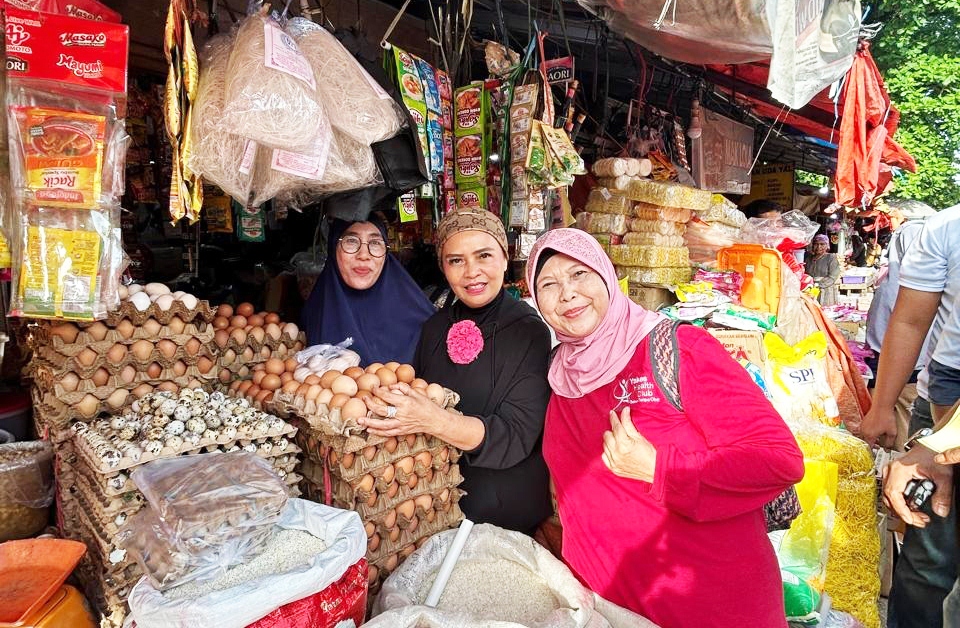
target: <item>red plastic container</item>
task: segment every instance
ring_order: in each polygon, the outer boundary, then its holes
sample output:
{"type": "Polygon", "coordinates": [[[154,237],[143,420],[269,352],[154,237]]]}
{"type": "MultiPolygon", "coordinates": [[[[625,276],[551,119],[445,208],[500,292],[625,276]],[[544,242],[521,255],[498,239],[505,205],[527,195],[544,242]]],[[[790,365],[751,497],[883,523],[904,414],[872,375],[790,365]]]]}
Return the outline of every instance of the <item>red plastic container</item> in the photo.
{"type": "Polygon", "coordinates": [[[20,626],[53,595],[58,591],[86,551],[84,543],[62,539],[42,538],[11,541],[0,543],[0,625],[20,626]]]}

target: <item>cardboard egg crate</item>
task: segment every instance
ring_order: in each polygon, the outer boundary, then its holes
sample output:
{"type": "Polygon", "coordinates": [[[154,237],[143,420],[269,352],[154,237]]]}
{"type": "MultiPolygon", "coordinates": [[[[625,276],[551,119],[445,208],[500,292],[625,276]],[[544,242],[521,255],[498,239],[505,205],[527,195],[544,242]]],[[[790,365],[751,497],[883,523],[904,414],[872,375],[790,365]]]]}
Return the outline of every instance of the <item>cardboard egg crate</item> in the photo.
{"type": "MultiPolygon", "coordinates": [[[[30,369],[29,376],[35,385],[42,393],[55,395],[62,404],[71,405],[78,402],[86,394],[91,394],[102,400],[106,400],[113,391],[120,389],[131,391],[142,384],[157,386],[165,382],[173,382],[178,388],[187,387],[190,381],[200,381],[203,388],[216,378],[215,367],[206,373],[201,373],[197,366],[189,364],[183,373],[179,374],[171,367],[161,367],[161,373],[156,377],[150,377],[146,368],[139,364],[134,365],[136,369],[132,381],[126,381],[118,374],[110,374],[105,385],[99,387],[89,378],[82,379],[75,390],[68,391],[62,385],[63,372],[40,360],[36,360],[30,369]]],[[[114,370],[103,366],[109,371],[114,370]]]]}
{"type": "Polygon", "coordinates": [[[154,342],[154,349],[142,360],[129,351],[118,362],[111,361],[105,354],[99,353],[90,365],[81,364],[77,355],[67,356],[57,352],[50,347],[40,347],[36,352],[34,358],[38,367],[46,365],[55,376],[60,376],[71,371],[82,379],[91,377],[98,369],[103,368],[113,375],[117,375],[128,365],[133,365],[138,372],[145,371],[149,365],[155,362],[163,368],[170,368],[179,361],[189,366],[195,366],[203,357],[211,361],[210,376],[216,377],[217,355],[209,345],[201,344],[195,354],[190,354],[184,345],[177,345],[174,354],[167,356],[161,353],[154,342]]]}
{"type": "Polygon", "coordinates": [[[160,340],[170,340],[179,346],[186,345],[188,341],[195,338],[202,346],[208,345],[214,338],[214,330],[211,324],[198,320],[193,323],[186,324],[181,332],[177,333],[168,326],[161,326],[158,333],[150,334],[142,327],[134,327],[132,335],[126,339],[117,329],[108,329],[105,337],[101,340],[97,340],[87,332],[81,330],[73,343],[66,343],[60,336],[50,333],[48,326],[40,328],[34,336],[35,349],[45,349],[66,357],[73,357],[88,348],[103,356],[116,344],[130,346],[141,340],[146,340],[154,343],[160,340]]]}
{"type": "Polygon", "coordinates": [[[246,366],[248,370],[253,366],[261,363],[272,357],[283,359],[292,357],[306,346],[306,335],[301,331],[296,338],[283,334],[277,339],[267,336],[262,342],[248,335],[245,342],[241,344],[233,337],[222,347],[212,340],[206,345],[219,356],[217,368],[225,368],[236,375],[246,366]],[[234,360],[229,360],[228,351],[233,351],[234,360]],[[251,351],[245,359],[244,353],[247,349],[251,351]],[[264,348],[268,351],[270,355],[264,356],[264,348]]]}
{"type": "Polygon", "coordinates": [[[163,325],[168,325],[170,320],[174,317],[178,317],[186,323],[190,323],[198,319],[206,323],[211,323],[215,316],[215,310],[206,300],[199,300],[196,308],[188,309],[181,301],[176,300],[169,309],[163,310],[155,303],[151,303],[149,307],[142,311],[138,310],[134,304],[128,299],[121,302],[120,306],[115,310],[111,311],[103,322],[109,327],[115,327],[121,320],[129,320],[136,326],[141,326],[149,318],[153,318],[163,325]]]}

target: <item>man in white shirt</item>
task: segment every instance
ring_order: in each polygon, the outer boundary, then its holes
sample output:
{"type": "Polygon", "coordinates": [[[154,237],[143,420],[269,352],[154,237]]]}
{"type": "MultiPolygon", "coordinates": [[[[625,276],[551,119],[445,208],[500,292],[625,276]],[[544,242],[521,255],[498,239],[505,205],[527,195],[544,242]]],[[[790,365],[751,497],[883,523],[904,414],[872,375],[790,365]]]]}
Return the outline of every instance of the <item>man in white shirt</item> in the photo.
{"type": "MultiPolygon", "coordinates": [[[[900,267],[900,290],[884,336],[872,406],[861,426],[863,438],[870,443],[891,444],[896,435],[894,408],[900,393],[920,358],[925,366],[930,364],[932,351],[942,342],[945,351],[960,357],[960,327],[951,321],[952,312],[960,297],[960,209],[959,205],[941,211],[927,220],[917,242],[906,252],[900,267]],[[921,359],[921,350],[929,333],[930,340],[926,355],[921,359]]],[[[902,492],[910,478],[921,473],[937,482],[937,490],[931,501],[935,517],[916,512],[904,519],[908,526],[900,559],[895,572],[888,617],[888,628],[937,628],[943,625],[942,604],[957,578],[958,553],[955,514],[948,504],[953,489],[952,472],[933,462],[933,453],[919,445],[903,458],[889,466],[885,473],[885,495],[899,513],[903,501],[902,492]]],[[[930,372],[924,367],[917,381],[918,395],[911,428],[925,427],[927,400],[939,405],[946,402],[946,398],[930,399],[930,372]]],[[[942,395],[948,394],[934,377],[933,390],[942,395]]]]}

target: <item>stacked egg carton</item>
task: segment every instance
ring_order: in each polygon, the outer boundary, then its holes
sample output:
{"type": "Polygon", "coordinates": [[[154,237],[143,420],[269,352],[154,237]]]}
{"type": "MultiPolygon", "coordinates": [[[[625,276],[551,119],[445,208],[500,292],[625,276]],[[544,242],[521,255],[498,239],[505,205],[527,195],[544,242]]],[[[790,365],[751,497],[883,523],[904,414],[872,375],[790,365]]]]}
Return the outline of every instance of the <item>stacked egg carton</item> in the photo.
{"type": "Polygon", "coordinates": [[[129,298],[105,320],[85,324],[41,322],[31,329],[33,357],[28,367],[28,375],[32,380],[34,412],[40,434],[47,428],[61,428],[74,420],[90,421],[103,412],[118,412],[133,400],[157,389],[175,392],[181,388],[209,385],[216,376],[216,354],[209,346],[214,334],[212,326],[213,311],[206,302],[193,299],[189,310],[185,301],[178,299],[164,309],[154,302],[141,311],[129,298]]]}
{"type": "Polygon", "coordinates": [[[219,305],[213,320],[214,333],[210,348],[218,354],[218,379],[224,385],[250,377],[253,366],[264,362],[271,358],[285,359],[294,355],[306,346],[306,337],[294,323],[284,323],[277,314],[268,312],[254,313],[252,304],[244,303],[235,308],[226,304],[219,305]],[[248,315],[238,314],[237,311],[245,311],[248,315]]]}
{"type": "Polygon", "coordinates": [[[142,574],[142,570],[116,541],[117,535],[126,521],[144,506],[145,500],[129,477],[133,469],[152,460],[194,453],[247,451],[267,458],[288,487],[291,496],[299,495],[298,484],[302,478],[297,472],[300,450],[292,440],[296,428],[281,419],[256,411],[243,401],[228,399],[221,392],[208,393],[200,389],[183,389],[177,394],[162,391],[150,394],[134,402],[126,413],[90,423],[76,422],[68,431],[71,435],[58,450],[58,469],[61,527],[65,536],[85,542],[89,550],[77,570],[89,597],[103,614],[105,626],[120,626],[127,612],[125,600],[130,589],[142,574]]]}

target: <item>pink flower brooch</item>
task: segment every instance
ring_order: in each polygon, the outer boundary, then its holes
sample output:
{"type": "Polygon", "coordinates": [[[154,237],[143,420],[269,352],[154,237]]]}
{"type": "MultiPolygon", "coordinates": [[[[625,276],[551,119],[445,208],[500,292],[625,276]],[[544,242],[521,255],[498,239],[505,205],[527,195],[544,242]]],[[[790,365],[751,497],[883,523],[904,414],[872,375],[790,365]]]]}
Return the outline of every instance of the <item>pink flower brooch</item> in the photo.
{"type": "Polygon", "coordinates": [[[449,357],[454,363],[464,365],[472,363],[482,351],[484,344],[482,333],[479,327],[471,320],[463,320],[452,325],[448,332],[446,343],[449,357]]]}

